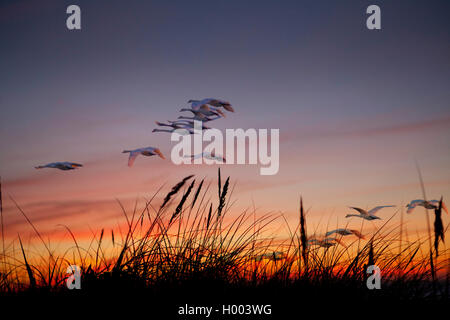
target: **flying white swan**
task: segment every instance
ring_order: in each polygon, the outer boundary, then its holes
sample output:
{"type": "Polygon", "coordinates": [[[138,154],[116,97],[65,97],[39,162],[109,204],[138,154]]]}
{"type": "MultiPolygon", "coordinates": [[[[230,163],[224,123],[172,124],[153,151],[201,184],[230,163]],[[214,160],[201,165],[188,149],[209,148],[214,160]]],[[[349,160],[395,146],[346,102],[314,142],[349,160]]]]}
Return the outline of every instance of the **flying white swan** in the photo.
{"type": "Polygon", "coordinates": [[[283,252],[279,251],[275,251],[270,253],[266,253],[259,255],[255,256],[255,261],[262,261],[263,259],[267,259],[275,261],[283,259],[287,257],[287,255],[283,252]]]}
{"type": "Polygon", "coordinates": [[[63,170],[73,170],[83,166],[84,165],[76,163],[70,162],[52,162],[54,163],[49,163],[45,165],[40,165],[35,167],[35,169],[52,168],[63,170]]]}
{"type": "MultiPolygon", "coordinates": [[[[171,127],[175,129],[194,129],[194,122],[192,121],[183,120],[179,120],[177,121],[169,121],[168,120],[169,124],[163,123],[156,121],[154,122],[159,126],[164,126],[171,127]]],[[[202,130],[207,130],[212,128],[206,126],[202,124],[202,130]]]]}
{"type": "Polygon", "coordinates": [[[165,132],[172,133],[176,131],[177,130],[184,130],[186,131],[179,133],[183,135],[188,134],[195,134],[194,130],[186,127],[182,127],[184,128],[180,128],[164,129],[159,129],[157,128],[152,130],[152,132],[165,132]]]}
{"type": "Polygon", "coordinates": [[[226,117],[226,115],[221,111],[217,109],[213,110],[213,109],[208,107],[208,110],[202,109],[197,110],[186,108],[184,108],[180,109],[180,112],[186,111],[191,112],[195,115],[201,114],[207,117],[218,117],[218,116],[222,117],[226,117]]]}
{"type": "Polygon", "coordinates": [[[181,116],[178,117],[178,119],[192,120],[192,121],[196,120],[198,121],[207,122],[215,120],[222,118],[222,116],[218,115],[214,117],[209,117],[204,115],[200,112],[196,112],[193,117],[181,116]]]}
{"type": "Polygon", "coordinates": [[[379,206],[375,207],[368,211],[365,210],[360,208],[354,207],[349,207],[359,212],[361,214],[348,214],[347,213],[346,218],[351,217],[359,217],[368,220],[382,219],[377,216],[375,216],[375,213],[379,211],[380,209],[390,207],[396,207],[393,205],[388,205],[384,206],[379,206]]]}
{"type": "Polygon", "coordinates": [[[364,239],[363,235],[358,231],[356,230],[350,229],[340,228],[338,229],[337,229],[326,232],[325,236],[327,236],[327,237],[334,233],[336,233],[343,236],[350,235],[355,235],[359,238],[364,239]]]}
{"type": "Polygon", "coordinates": [[[159,126],[164,126],[171,127],[175,129],[184,128],[184,126],[182,126],[182,125],[175,122],[173,122],[169,121],[170,124],[163,123],[158,121],[155,121],[155,123],[159,126]]]}
{"type": "Polygon", "coordinates": [[[198,105],[193,103],[190,109],[188,108],[184,108],[180,109],[180,112],[184,111],[188,111],[193,113],[194,115],[201,114],[208,117],[213,116],[217,116],[226,117],[225,113],[219,109],[212,107],[210,107],[205,104],[198,105]]]}
{"type": "Polygon", "coordinates": [[[128,162],[128,166],[131,167],[133,164],[135,160],[138,155],[148,156],[152,156],[157,155],[163,159],[165,159],[164,155],[161,152],[158,148],[152,147],[147,147],[145,148],[140,148],[132,150],[124,150],[123,153],[130,153],[128,162]]]}
{"type": "Polygon", "coordinates": [[[194,155],[186,155],[183,157],[188,158],[196,159],[199,158],[204,158],[212,160],[215,160],[224,163],[226,163],[226,159],[222,156],[218,155],[216,155],[214,151],[212,152],[204,152],[200,154],[194,155]]]}
{"type": "Polygon", "coordinates": [[[232,112],[234,112],[234,110],[229,102],[227,101],[222,100],[213,98],[206,98],[202,100],[189,100],[188,103],[203,104],[208,104],[215,107],[222,107],[226,110],[232,112]]]}
{"type": "Polygon", "coordinates": [[[335,245],[337,244],[331,241],[335,239],[329,239],[331,238],[320,240],[322,239],[318,239],[312,238],[314,239],[309,239],[307,242],[308,247],[313,245],[317,245],[321,247],[328,248],[335,245]]]}
{"type": "Polygon", "coordinates": [[[191,104],[191,109],[195,111],[199,111],[201,110],[206,111],[210,111],[211,110],[209,106],[207,104],[203,103],[199,100],[190,100],[187,102],[191,104]]]}
{"type": "MultiPolygon", "coordinates": [[[[437,209],[439,206],[439,200],[428,200],[430,201],[425,200],[421,200],[417,199],[419,200],[413,200],[408,204],[405,206],[409,209],[407,209],[407,213],[411,213],[417,206],[422,206],[426,208],[427,209],[437,209]]],[[[448,214],[448,210],[443,201],[442,203],[442,207],[447,214],[448,214]]]]}

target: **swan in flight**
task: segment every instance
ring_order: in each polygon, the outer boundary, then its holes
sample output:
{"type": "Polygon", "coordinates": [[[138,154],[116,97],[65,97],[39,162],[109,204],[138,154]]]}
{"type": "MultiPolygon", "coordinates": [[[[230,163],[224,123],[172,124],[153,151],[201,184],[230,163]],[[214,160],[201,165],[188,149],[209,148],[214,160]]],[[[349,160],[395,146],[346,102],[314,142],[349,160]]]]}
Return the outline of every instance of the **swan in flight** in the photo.
{"type": "Polygon", "coordinates": [[[318,237],[316,236],[312,236],[308,239],[307,244],[308,247],[314,245],[316,245],[321,247],[328,248],[337,244],[339,244],[345,247],[347,246],[339,239],[335,237],[330,237],[329,234],[331,234],[332,233],[327,233],[327,235],[318,237]]]}
{"type": "Polygon", "coordinates": [[[164,155],[161,152],[158,148],[152,147],[148,147],[144,148],[140,148],[132,150],[125,150],[121,153],[129,153],[130,155],[129,156],[128,165],[130,168],[133,164],[135,160],[138,155],[149,156],[151,156],[158,155],[160,158],[165,159],[164,155]]]}
{"type": "Polygon", "coordinates": [[[375,216],[375,213],[379,211],[380,209],[390,207],[396,207],[393,205],[388,205],[384,206],[379,206],[375,207],[368,211],[365,210],[360,208],[354,207],[349,207],[359,212],[361,214],[348,214],[347,213],[346,218],[353,217],[359,217],[368,220],[382,219],[377,216],[375,216]]]}
{"type": "MultiPolygon", "coordinates": [[[[409,209],[407,209],[407,213],[411,213],[417,206],[422,206],[426,208],[427,209],[437,209],[439,206],[439,200],[428,200],[430,201],[422,200],[413,200],[408,204],[405,206],[409,209]]],[[[447,214],[448,214],[448,210],[443,201],[442,203],[442,207],[447,214]]]]}
{"type": "MultiPolygon", "coordinates": [[[[186,120],[178,120],[174,121],[169,121],[169,123],[181,126],[187,128],[194,129],[194,125],[195,125],[194,121],[186,120]]],[[[211,127],[205,126],[202,122],[202,130],[206,130],[211,129],[211,127]]]]}
{"type": "MultiPolygon", "coordinates": [[[[169,121],[168,120],[169,124],[163,123],[156,121],[154,122],[159,126],[164,126],[171,127],[174,129],[194,129],[194,121],[180,120],[176,121],[169,121]]],[[[212,128],[206,126],[202,124],[202,130],[207,130],[212,128]]]]}
{"type": "Polygon", "coordinates": [[[208,152],[204,152],[200,154],[194,155],[186,155],[183,157],[188,158],[194,159],[201,158],[205,158],[211,160],[215,160],[224,163],[226,163],[226,159],[222,156],[218,155],[216,155],[214,151],[210,153],[208,152]]]}
{"type": "Polygon", "coordinates": [[[211,107],[211,108],[206,105],[203,105],[207,107],[205,108],[200,108],[196,109],[192,108],[193,109],[185,108],[180,109],[180,112],[184,111],[188,111],[194,113],[192,114],[196,115],[200,114],[208,117],[215,117],[219,116],[224,118],[226,117],[225,113],[221,110],[214,108],[211,107]]]}
{"type": "Polygon", "coordinates": [[[201,110],[206,111],[210,111],[211,110],[209,106],[207,104],[203,103],[199,100],[190,100],[187,102],[191,104],[191,109],[195,111],[199,111],[201,110]]]}
{"type": "Polygon", "coordinates": [[[323,240],[312,238],[314,239],[309,239],[307,242],[308,247],[313,245],[317,245],[321,247],[328,248],[337,244],[332,241],[333,240],[335,239],[328,238],[323,240]]]}
{"type": "Polygon", "coordinates": [[[191,134],[195,134],[194,130],[186,127],[182,127],[182,128],[163,129],[159,129],[157,128],[152,130],[152,132],[165,132],[172,133],[176,131],[177,130],[186,130],[182,132],[179,133],[182,135],[191,134]]]}
{"type": "Polygon", "coordinates": [[[191,112],[195,115],[196,115],[200,114],[208,117],[213,116],[217,116],[226,117],[225,113],[219,109],[211,107],[208,107],[208,106],[204,104],[200,106],[195,106],[194,108],[194,103],[189,110],[189,108],[184,108],[180,109],[180,112],[187,111],[191,112]]]}
{"type": "MultiPolygon", "coordinates": [[[[215,120],[222,118],[222,116],[218,115],[214,117],[210,117],[206,116],[199,112],[196,112],[193,117],[181,116],[178,117],[178,119],[192,120],[192,121],[196,120],[197,121],[207,122],[215,120]]],[[[170,120],[169,122],[171,122],[170,120]]]]}
{"type": "Polygon", "coordinates": [[[275,261],[280,260],[286,258],[286,254],[283,252],[279,251],[275,251],[271,253],[267,253],[255,256],[255,261],[262,261],[263,259],[267,259],[275,261]]]}
{"type": "Polygon", "coordinates": [[[227,101],[222,100],[213,98],[206,98],[202,100],[189,100],[188,103],[195,104],[200,104],[200,105],[204,104],[208,104],[215,107],[222,107],[226,110],[232,112],[234,112],[234,110],[229,102],[227,101]]]}
{"type": "Polygon", "coordinates": [[[73,170],[83,166],[84,165],[76,163],[70,162],[52,162],[54,163],[49,163],[45,165],[40,165],[35,167],[35,169],[52,168],[60,169],[61,170],[73,170]]]}
{"type": "Polygon", "coordinates": [[[336,233],[343,236],[350,235],[355,235],[359,238],[364,239],[363,235],[358,231],[357,230],[340,228],[330,231],[329,231],[324,235],[328,237],[334,233],[336,233]]]}

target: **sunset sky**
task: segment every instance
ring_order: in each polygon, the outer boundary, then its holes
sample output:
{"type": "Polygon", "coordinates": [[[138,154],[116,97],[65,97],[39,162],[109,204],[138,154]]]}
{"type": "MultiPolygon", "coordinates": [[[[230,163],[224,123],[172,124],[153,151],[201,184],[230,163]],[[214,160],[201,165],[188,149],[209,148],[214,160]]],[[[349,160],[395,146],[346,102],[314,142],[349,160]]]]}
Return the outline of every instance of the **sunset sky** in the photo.
{"type": "MultiPolygon", "coordinates": [[[[65,224],[79,233],[124,223],[117,199],[131,212],[135,201],[149,197],[164,183],[162,196],[182,177],[195,173],[197,180],[206,177],[216,187],[217,166],[175,166],[170,160],[170,134],[152,133],[156,121],[175,120],[190,99],[213,97],[229,100],[236,111],[210,125],[220,129],[233,128],[280,129],[280,169],[276,176],[260,176],[259,165],[223,165],[221,171],[235,182],[233,215],[255,204],[258,213],[283,213],[289,221],[297,221],[298,197],[303,196],[312,225],[328,220],[345,224],[348,205],[369,208],[383,204],[404,205],[412,199],[422,198],[415,162],[420,163],[428,198],[450,200],[450,26],[448,1],[376,1],[381,8],[382,30],[366,29],[366,9],[373,1],[48,1],[17,0],[0,2],[0,109],[0,167],[6,236],[13,238],[32,231],[11,200],[11,196],[42,232],[65,232],[57,224],[65,224]],[[127,156],[122,150],[148,146],[158,146],[168,159],[139,157],[132,168],[127,167],[127,156]],[[66,7],[71,4],[80,5],[82,14],[82,31],[69,31],[66,27],[66,7]],[[54,161],[72,161],[84,164],[83,168],[67,172],[53,169],[35,170],[35,166],[54,161]]],[[[423,211],[419,209],[407,218],[411,231],[424,229],[423,211]]],[[[399,210],[386,209],[378,214],[386,220],[399,210]]],[[[348,223],[360,226],[361,221],[357,219],[348,223]]]]}

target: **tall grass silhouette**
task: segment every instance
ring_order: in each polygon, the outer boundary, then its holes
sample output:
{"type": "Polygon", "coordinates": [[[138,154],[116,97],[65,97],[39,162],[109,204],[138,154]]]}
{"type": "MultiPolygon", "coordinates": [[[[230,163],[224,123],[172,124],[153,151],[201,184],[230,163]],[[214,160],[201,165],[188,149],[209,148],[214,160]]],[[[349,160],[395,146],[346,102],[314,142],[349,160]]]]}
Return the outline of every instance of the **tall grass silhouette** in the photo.
{"type": "MultiPolygon", "coordinates": [[[[336,245],[326,248],[308,245],[307,218],[302,198],[300,199],[298,224],[292,227],[283,216],[268,214],[256,217],[254,212],[245,211],[229,218],[231,202],[230,176],[223,185],[219,168],[217,202],[210,197],[211,185],[203,179],[198,184],[192,175],[185,177],[168,192],[158,207],[156,201],[162,189],[157,190],[141,209],[129,212],[119,203],[126,222],[126,232],[100,230],[99,234],[93,234],[89,247],[83,248],[70,228],[64,226],[74,245],[65,252],[58,254],[49,247],[24,211],[11,199],[33,229],[46,250],[37,254],[25,248],[19,235],[20,254],[16,251],[14,242],[7,246],[3,243],[0,289],[1,294],[18,295],[36,292],[52,294],[74,294],[78,291],[89,293],[107,293],[129,291],[145,292],[156,297],[161,297],[161,293],[170,291],[172,296],[179,293],[179,300],[186,299],[186,292],[218,297],[227,292],[240,292],[233,297],[252,292],[256,297],[273,294],[273,288],[285,291],[284,299],[312,299],[328,297],[364,299],[389,299],[449,301],[448,250],[441,247],[438,260],[438,246],[427,246],[431,239],[424,237],[411,242],[401,238],[406,229],[402,222],[398,227],[389,219],[366,240],[359,239],[341,246],[343,236],[338,236],[336,245]],[[366,267],[375,264],[382,270],[383,290],[368,290],[366,286],[366,267]],[[66,285],[68,265],[79,265],[82,276],[82,290],[67,290],[66,285]],[[281,220],[289,235],[284,239],[278,239],[270,233],[270,227],[281,220]],[[435,249],[436,259],[426,253],[435,249]]],[[[436,239],[443,239],[446,230],[441,221],[436,224],[436,239]]],[[[2,240],[4,234],[2,217],[2,240]]]]}

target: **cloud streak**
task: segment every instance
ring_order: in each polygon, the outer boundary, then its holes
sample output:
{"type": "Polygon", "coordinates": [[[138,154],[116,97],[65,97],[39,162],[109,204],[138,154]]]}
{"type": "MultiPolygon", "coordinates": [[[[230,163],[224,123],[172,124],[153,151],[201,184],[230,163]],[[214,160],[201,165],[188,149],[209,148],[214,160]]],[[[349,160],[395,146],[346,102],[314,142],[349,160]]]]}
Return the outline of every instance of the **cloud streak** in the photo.
{"type": "Polygon", "coordinates": [[[342,123],[332,128],[320,129],[322,128],[312,129],[302,132],[298,130],[292,130],[285,133],[282,132],[280,139],[283,142],[290,142],[293,140],[297,140],[299,136],[308,139],[319,139],[330,138],[334,139],[345,138],[352,138],[367,137],[387,135],[395,135],[410,134],[415,132],[432,131],[441,130],[446,128],[448,129],[450,125],[450,116],[445,116],[439,118],[429,119],[407,123],[400,123],[381,126],[374,126],[366,120],[358,122],[351,121],[353,122],[342,123]],[[362,124],[365,126],[358,126],[358,124],[362,124]],[[356,125],[356,128],[350,129],[356,125]]]}

